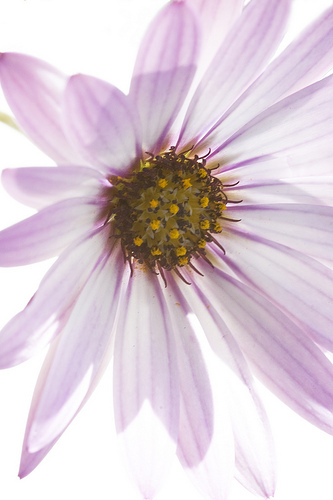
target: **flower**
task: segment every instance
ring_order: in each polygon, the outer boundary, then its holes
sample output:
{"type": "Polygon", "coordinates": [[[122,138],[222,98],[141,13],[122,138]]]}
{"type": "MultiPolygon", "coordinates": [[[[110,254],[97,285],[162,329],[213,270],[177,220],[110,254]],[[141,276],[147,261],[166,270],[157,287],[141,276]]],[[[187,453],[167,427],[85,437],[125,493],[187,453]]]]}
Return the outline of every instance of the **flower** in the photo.
{"type": "Polygon", "coordinates": [[[274,493],[273,451],[267,418],[254,386],[251,371],[296,412],[325,431],[332,434],[333,368],[323,351],[332,350],[332,191],[331,186],[332,76],[322,78],[333,64],[333,11],[332,7],[272,62],[284,32],[292,0],[252,0],[243,10],[243,1],[170,2],[151,24],[140,47],[128,97],[106,82],[82,74],[68,78],[43,61],[19,54],[1,54],[0,75],[3,90],[20,126],[43,151],[56,161],[58,167],[9,169],[3,172],[3,184],[14,197],[39,211],[34,216],[0,232],[0,265],[9,266],[23,265],[59,255],[26,308],[9,322],[1,332],[1,368],[17,365],[50,343],[50,349],[35,390],[24,441],[20,473],[23,478],[38,465],[88,399],[109,360],[113,355],[115,420],[131,472],[144,496],[152,499],[175,454],[198,486],[210,498],[225,498],[236,464],[236,477],[252,492],[268,497],[274,493]],[[230,393],[220,422],[215,418],[208,371],[196,320],[200,324],[211,347],[223,362],[223,373],[230,393]],[[229,19],[230,30],[221,34],[218,19],[229,19]]]}

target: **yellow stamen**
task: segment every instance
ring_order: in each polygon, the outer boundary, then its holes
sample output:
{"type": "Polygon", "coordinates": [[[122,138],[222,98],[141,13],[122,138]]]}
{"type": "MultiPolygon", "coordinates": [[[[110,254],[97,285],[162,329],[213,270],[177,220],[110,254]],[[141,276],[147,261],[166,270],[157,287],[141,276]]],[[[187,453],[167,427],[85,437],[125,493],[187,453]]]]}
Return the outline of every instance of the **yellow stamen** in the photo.
{"type": "Polygon", "coordinates": [[[214,226],[214,231],[217,232],[217,233],[222,232],[222,228],[219,223],[215,223],[214,226]]]}
{"type": "Polygon", "coordinates": [[[160,220],[154,220],[150,222],[150,225],[153,230],[157,230],[160,226],[160,220]]]}
{"type": "Polygon", "coordinates": [[[190,187],[192,187],[191,181],[190,178],[186,178],[188,179],[184,179],[182,180],[183,186],[186,189],[190,187]]]}
{"type": "Polygon", "coordinates": [[[176,229],[172,229],[169,233],[170,238],[173,239],[178,239],[180,235],[179,231],[176,229]]]}
{"type": "Polygon", "coordinates": [[[176,254],[178,257],[183,256],[185,255],[187,251],[185,247],[181,246],[176,249],[176,254]]]}
{"type": "Polygon", "coordinates": [[[205,169],[204,168],[200,168],[198,172],[199,176],[202,178],[208,177],[206,176],[208,175],[205,169]]]}
{"type": "Polygon", "coordinates": [[[140,247],[142,245],[143,241],[144,240],[140,237],[138,236],[136,237],[135,237],[133,241],[136,246],[140,247]]]}
{"type": "Polygon", "coordinates": [[[200,222],[200,228],[204,230],[209,229],[210,225],[209,221],[208,220],[204,220],[200,222]]]}
{"type": "Polygon", "coordinates": [[[176,204],[172,204],[169,209],[169,211],[173,214],[177,214],[178,210],[179,212],[179,208],[176,204]]]}
{"type": "Polygon", "coordinates": [[[188,258],[186,257],[179,257],[178,262],[180,266],[186,265],[188,262],[188,258]]]}
{"type": "Polygon", "coordinates": [[[157,247],[153,247],[151,250],[151,254],[154,256],[161,255],[162,252],[157,247]]]}
{"type": "Polygon", "coordinates": [[[167,186],[168,182],[166,179],[161,179],[158,181],[158,185],[162,188],[165,188],[167,186]]]}
{"type": "Polygon", "coordinates": [[[204,239],[200,239],[198,242],[198,247],[200,248],[204,248],[206,245],[206,241],[204,239]]]}
{"type": "Polygon", "coordinates": [[[200,203],[201,207],[206,208],[208,206],[209,202],[209,198],[208,197],[204,197],[200,199],[200,203]]]}
{"type": "Polygon", "coordinates": [[[158,207],[159,203],[159,202],[153,199],[152,201],[151,199],[150,203],[149,201],[151,208],[155,208],[158,207]]]}

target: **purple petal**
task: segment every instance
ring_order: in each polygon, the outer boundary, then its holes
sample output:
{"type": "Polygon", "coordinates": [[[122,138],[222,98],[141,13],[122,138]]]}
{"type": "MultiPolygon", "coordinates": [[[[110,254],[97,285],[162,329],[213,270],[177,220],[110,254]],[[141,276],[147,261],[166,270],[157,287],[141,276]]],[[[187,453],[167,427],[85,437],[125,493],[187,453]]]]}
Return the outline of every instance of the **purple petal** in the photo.
{"type": "Polygon", "coordinates": [[[178,369],[172,327],[157,277],[141,269],[136,269],[134,278],[130,279],[124,302],[120,310],[114,352],[114,405],[116,428],[123,448],[129,468],[135,481],[145,498],[152,498],[165,475],[175,454],[178,434],[179,404],[178,369]]]}
{"type": "Polygon", "coordinates": [[[261,72],[275,51],[283,36],[290,8],[290,0],[252,0],[245,9],[228,34],[203,78],[190,103],[181,134],[183,144],[187,144],[203,135],[221,116],[261,72]]]}
{"type": "Polygon", "coordinates": [[[95,226],[99,214],[97,204],[90,198],[74,198],[61,201],[55,204],[42,209],[40,212],[16,224],[5,229],[0,232],[0,266],[8,267],[13,266],[25,265],[40,261],[57,255],[66,247],[95,226]]]}
{"type": "Polygon", "coordinates": [[[76,300],[93,270],[104,249],[109,236],[108,232],[104,231],[77,243],[66,250],[58,259],[45,276],[41,282],[39,288],[24,310],[13,317],[0,333],[0,368],[6,368],[18,364],[28,359],[50,342],[62,328],[76,300]]]}
{"type": "Polygon", "coordinates": [[[333,207],[318,206],[314,205],[284,204],[276,203],[276,204],[252,206],[239,206],[228,210],[229,215],[235,219],[242,218],[242,228],[251,232],[257,236],[269,239],[304,253],[318,258],[333,261],[333,207]]]}
{"type": "MultiPolygon", "coordinates": [[[[333,433],[333,369],[332,364],[324,354],[304,332],[280,310],[259,293],[216,268],[213,270],[206,265],[202,269],[205,274],[201,287],[206,299],[206,306],[213,304],[219,311],[243,352],[250,362],[257,376],[276,394],[295,411],[310,422],[329,433],[333,433]]],[[[263,268],[267,271],[267,267],[262,263],[263,268]]],[[[320,315],[316,314],[317,322],[320,315]]]]}
{"type": "Polygon", "coordinates": [[[256,158],[266,155],[272,155],[286,157],[290,168],[291,176],[301,175],[322,174],[331,172],[331,168],[333,153],[333,143],[330,139],[333,132],[333,115],[331,111],[331,104],[333,97],[333,77],[330,76],[284,99],[261,114],[245,126],[225,143],[220,146],[214,154],[219,151],[223,158],[233,158],[233,161],[241,162],[250,158],[256,158]],[[312,168],[315,162],[316,169],[312,168]]]}
{"type": "Polygon", "coordinates": [[[112,85],[96,78],[84,75],[76,75],[70,78],[64,94],[64,114],[67,132],[76,147],[89,162],[92,167],[96,167],[110,173],[123,175],[129,172],[135,159],[141,156],[140,142],[141,144],[140,122],[131,99],[112,85]]]}
{"type": "Polygon", "coordinates": [[[159,13],[148,29],[140,47],[133,75],[130,92],[138,106],[143,128],[143,143],[145,150],[154,153],[158,152],[166,136],[182,105],[194,75],[198,50],[198,37],[196,21],[194,15],[184,2],[171,2],[159,13]]]}
{"type": "Polygon", "coordinates": [[[332,66],[333,62],[333,8],[330,8],[301,34],[283,53],[272,62],[264,72],[228,111],[215,126],[213,133],[215,144],[222,143],[244,125],[260,113],[285,96],[297,91],[323,77],[332,66]]]}
{"type": "Polygon", "coordinates": [[[120,296],[122,279],[126,270],[120,245],[116,247],[108,257],[97,266],[77,300],[65,328],[62,332],[52,359],[49,363],[47,376],[44,375],[44,381],[43,388],[38,395],[38,400],[34,405],[34,414],[31,420],[27,445],[31,452],[37,451],[49,444],[64,430],[77,413],[93,382],[98,371],[105,360],[109,358],[109,351],[112,344],[112,334],[120,296]]]}
{"type": "Polygon", "coordinates": [[[26,205],[39,209],[64,199],[76,196],[80,197],[89,196],[93,197],[98,195],[101,187],[99,181],[101,175],[94,169],[86,167],[67,166],[65,167],[28,167],[9,169],[5,169],[2,173],[2,183],[9,194],[17,200],[26,205]]]}
{"type": "Polygon", "coordinates": [[[217,500],[226,498],[230,487],[234,472],[234,447],[228,412],[228,408],[224,405],[222,411],[218,411],[213,403],[211,386],[204,359],[197,339],[195,330],[190,320],[194,315],[185,298],[174,281],[168,276],[168,286],[165,290],[165,296],[174,325],[178,359],[181,397],[180,402],[180,417],[178,447],[178,456],[182,465],[192,481],[204,495],[217,500]]]}
{"type": "MultiPolygon", "coordinates": [[[[207,298],[201,290],[201,280],[192,280],[192,287],[186,292],[186,297],[200,322],[214,353],[220,357],[223,363],[221,367],[223,372],[219,379],[219,385],[224,381],[228,389],[227,398],[223,405],[228,405],[235,442],[237,478],[249,491],[267,498],[273,495],[275,487],[274,448],[268,420],[261,402],[257,395],[249,369],[240,349],[223,319],[211,303],[208,304],[207,298]]],[[[216,476],[220,477],[221,472],[216,476]]],[[[207,279],[206,275],[203,279],[207,279]]]]}
{"type": "Polygon", "coordinates": [[[33,57],[15,53],[6,53],[0,55],[0,78],[4,94],[19,124],[22,128],[41,149],[57,163],[83,164],[83,159],[73,150],[64,133],[62,121],[61,101],[67,80],[67,77],[47,63],[33,57]]]}
{"type": "Polygon", "coordinates": [[[272,302],[276,304],[313,339],[328,350],[333,351],[333,342],[331,332],[333,320],[332,296],[333,292],[333,271],[315,260],[289,248],[248,233],[239,233],[233,230],[231,234],[224,237],[224,243],[227,249],[227,255],[224,260],[241,279],[262,293],[272,302]]]}

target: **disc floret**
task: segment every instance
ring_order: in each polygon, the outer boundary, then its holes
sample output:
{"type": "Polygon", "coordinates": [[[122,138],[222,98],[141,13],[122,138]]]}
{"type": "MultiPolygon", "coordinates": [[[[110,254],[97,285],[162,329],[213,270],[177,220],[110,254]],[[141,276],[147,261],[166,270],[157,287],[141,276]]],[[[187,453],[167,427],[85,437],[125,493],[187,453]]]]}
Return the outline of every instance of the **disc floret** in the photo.
{"type": "Polygon", "coordinates": [[[219,221],[228,201],[221,181],[212,175],[206,164],[205,157],[191,157],[183,153],[177,154],[174,147],[167,152],[156,156],[152,156],[146,161],[141,163],[140,169],[126,178],[116,177],[112,178],[112,198],[109,216],[114,225],[114,236],[120,238],[126,261],[132,262],[133,258],[153,271],[164,269],[168,271],[191,264],[191,259],[205,255],[207,242],[216,241],[212,234],[221,232],[222,228],[219,221]]]}

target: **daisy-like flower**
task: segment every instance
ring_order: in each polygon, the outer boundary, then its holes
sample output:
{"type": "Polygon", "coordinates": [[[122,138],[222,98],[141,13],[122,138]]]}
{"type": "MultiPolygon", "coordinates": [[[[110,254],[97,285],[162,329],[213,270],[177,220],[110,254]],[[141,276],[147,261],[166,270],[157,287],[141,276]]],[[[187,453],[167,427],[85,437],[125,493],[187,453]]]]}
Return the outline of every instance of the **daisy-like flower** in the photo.
{"type": "Polygon", "coordinates": [[[0,56],[0,75],[3,91],[21,129],[57,163],[58,167],[5,169],[2,184],[13,197],[39,211],[33,216],[0,232],[0,266],[19,266],[59,255],[28,305],[3,328],[0,338],[0,365],[3,369],[25,361],[47,345],[51,344],[34,393],[23,446],[20,477],[28,475],[46,455],[88,399],[112,356],[114,372],[113,381],[115,421],[129,468],[144,497],[153,498],[175,454],[200,490],[211,499],[225,499],[233,475],[249,490],[266,498],[274,494],[274,455],[267,417],[253,385],[253,373],[298,414],[330,434],[333,430],[333,366],[324,352],[332,350],[333,293],[332,242],[333,76],[324,77],[333,64],[333,8],[329,9],[279,55],[274,57],[284,34],[292,0],[252,0],[244,7],[243,0],[190,0],[168,3],[149,27],[140,46],[128,96],[103,80],[80,74],[69,78],[45,62],[21,54],[7,53],[0,56]],[[215,353],[221,358],[229,393],[224,409],[222,430],[214,418],[213,400],[197,322],[215,353]]]}

